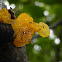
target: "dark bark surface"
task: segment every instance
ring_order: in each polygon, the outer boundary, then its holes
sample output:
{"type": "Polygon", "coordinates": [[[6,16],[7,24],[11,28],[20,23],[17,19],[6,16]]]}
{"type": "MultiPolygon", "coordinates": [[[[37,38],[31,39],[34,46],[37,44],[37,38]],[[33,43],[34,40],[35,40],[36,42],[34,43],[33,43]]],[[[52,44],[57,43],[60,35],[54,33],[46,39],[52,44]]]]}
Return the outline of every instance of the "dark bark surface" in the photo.
{"type": "Polygon", "coordinates": [[[28,62],[28,60],[26,52],[26,47],[25,46],[18,48],[13,45],[13,36],[14,32],[10,24],[0,23],[0,62],[28,62]]]}

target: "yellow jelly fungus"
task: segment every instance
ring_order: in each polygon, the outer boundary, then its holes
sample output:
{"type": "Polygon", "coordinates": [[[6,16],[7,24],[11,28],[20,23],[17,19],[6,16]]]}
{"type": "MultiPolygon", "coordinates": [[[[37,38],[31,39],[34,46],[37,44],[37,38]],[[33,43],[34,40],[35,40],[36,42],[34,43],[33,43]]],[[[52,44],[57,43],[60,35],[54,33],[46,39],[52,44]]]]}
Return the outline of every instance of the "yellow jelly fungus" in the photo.
{"type": "Polygon", "coordinates": [[[10,23],[9,22],[11,18],[11,16],[7,9],[3,8],[2,9],[0,12],[0,22],[6,23],[10,23]]]}
{"type": "Polygon", "coordinates": [[[0,22],[12,24],[11,25],[14,31],[14,36],[16,36],[16,37],[13,42],[13,43],[16,47],[20,47],[30,43],[31,39],[32,39],[32,35],[36,32],[38,32],[40,36],[45,37],[49,36],[50,33],[48,25],[42,22],[38,23],[36,23],[34,22],[32,17],[31,17],[25,13],[20,14],[16,19],[11,19],[11,15],[8,11],[7,9],[3,8],[0,12],[0,22]]]}
{"type": "Polygon", "coordinates": [[[30,16],[25,13],[21,13],[23,14],[20,14],[17,18],[18,21],[25,22],[33,22],[33,18],[32,17],[28,17],[30,16]]]}
{"type": "Polygon", "coordinates": [[[49,36],[50,33],[48,25],[42,22],[39,23],[39,28],[38,32],[40,36],[45,37],[49,36]]]}

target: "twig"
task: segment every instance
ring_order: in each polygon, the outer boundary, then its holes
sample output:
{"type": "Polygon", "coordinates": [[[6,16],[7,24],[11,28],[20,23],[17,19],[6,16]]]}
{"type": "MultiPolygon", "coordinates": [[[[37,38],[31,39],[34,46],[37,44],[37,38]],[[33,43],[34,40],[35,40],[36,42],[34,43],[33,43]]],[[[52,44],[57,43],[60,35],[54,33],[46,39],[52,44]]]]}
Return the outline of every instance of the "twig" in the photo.
{"type": "Polygon", "coordinates": [[[62,20],[59,21],[55,23],[48,28],[53,29],[59,25],[62,25],[62,20]]]}

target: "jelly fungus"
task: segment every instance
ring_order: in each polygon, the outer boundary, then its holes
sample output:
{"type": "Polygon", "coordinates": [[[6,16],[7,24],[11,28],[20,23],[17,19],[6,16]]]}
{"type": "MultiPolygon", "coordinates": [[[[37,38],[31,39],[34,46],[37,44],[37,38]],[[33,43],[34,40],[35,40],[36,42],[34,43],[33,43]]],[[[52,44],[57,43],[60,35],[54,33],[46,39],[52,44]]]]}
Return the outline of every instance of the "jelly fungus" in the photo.
{"type": "Polygon", "coordinates": [[[31,40],[34,33],[37,32],[38,32],[40,36],[45,37],[49,36],[50,33],[48,25],[43,22],[37,23],[34,22],[32,17],[31,17],[25,13],[20,14],[16,19],[11,19],[11,15],[8,11],[7,9],[3,8],[2,9],[0,12],[0,22],[11,24],[12,27],[14,31],[14,36],[16,36],[16,37],[13,42],[13,43],[16,47],[20,47],[30,43],[31,40]]]}

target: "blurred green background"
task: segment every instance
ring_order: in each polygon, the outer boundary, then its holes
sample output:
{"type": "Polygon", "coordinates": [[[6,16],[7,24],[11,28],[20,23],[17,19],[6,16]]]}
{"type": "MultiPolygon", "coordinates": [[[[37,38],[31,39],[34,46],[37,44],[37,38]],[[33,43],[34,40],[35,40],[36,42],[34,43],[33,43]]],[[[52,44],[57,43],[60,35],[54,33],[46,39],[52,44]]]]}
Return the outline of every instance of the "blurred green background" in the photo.
{"type": "MultiPolygon", "coordinates": [[[[62,18],[62,0],[4,0],[4,4],[6,5],[8,9],[11,7],[12,7],[14,12],[15,12],[16,18],[19,14],[24,13],[26,13],[33,18],[35,22],[39,23],[40,22],[44,22],[50,26],[55,23],[61,20],[62,18]]],[[[62,62],[62,27],[59,23],[59,25],[54,28],[55,29],[50,29],[50,36],[45,38],[40,37],[40,36],[36,38],[32,39],[31,43],[27,45],[26,46],[27,53],[29,60],[29,62],[62,62]]],[[[34,37],[38,35],[38,33],[36,33],[32,36],[34,37]]]]}

